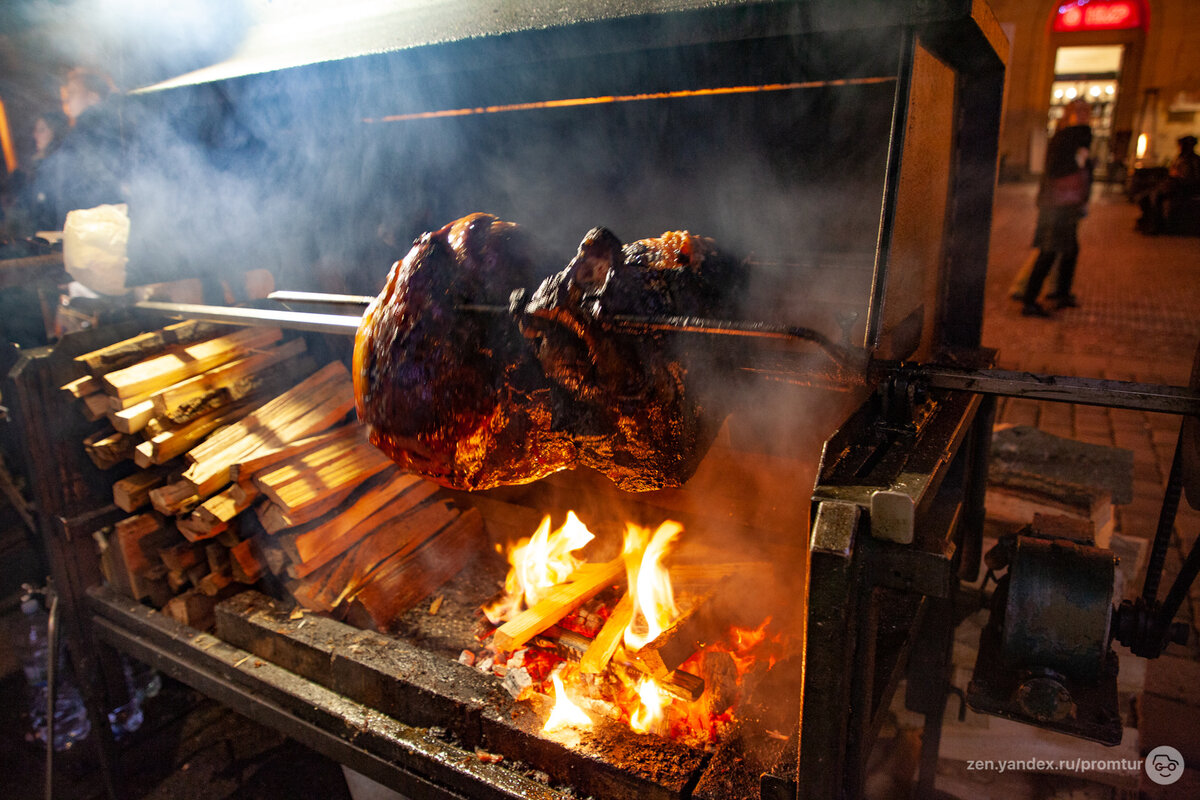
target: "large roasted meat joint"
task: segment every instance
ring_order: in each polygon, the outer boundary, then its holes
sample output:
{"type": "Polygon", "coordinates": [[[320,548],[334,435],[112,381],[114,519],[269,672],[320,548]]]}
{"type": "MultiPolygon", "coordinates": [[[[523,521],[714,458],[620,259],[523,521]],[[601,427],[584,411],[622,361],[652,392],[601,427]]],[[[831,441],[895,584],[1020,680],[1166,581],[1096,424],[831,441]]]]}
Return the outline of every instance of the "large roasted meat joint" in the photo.
{"type": "Polygon", "coordinates": [[[682,231],[624,245],[608,230],[596,227],[585,236],[574,259],[558,273],[539,267],[519,226],[478,212],[418,238],[406,256],[394,265],[382,292],[368,307],[356,337],[353,366],[357,409],[373,443],[403,467],[452,488],[475,490],[533,481],[562,469],[585,465],[604,473],[624,490],[643,491],[682,485],[694,472],[728,412],[711,379],[720,364],[701,350],[686,351],[665,333],[624,333],[610,323],[621,316],[731,316],[739,264],[717,252],[710,241],[682,231]]]}

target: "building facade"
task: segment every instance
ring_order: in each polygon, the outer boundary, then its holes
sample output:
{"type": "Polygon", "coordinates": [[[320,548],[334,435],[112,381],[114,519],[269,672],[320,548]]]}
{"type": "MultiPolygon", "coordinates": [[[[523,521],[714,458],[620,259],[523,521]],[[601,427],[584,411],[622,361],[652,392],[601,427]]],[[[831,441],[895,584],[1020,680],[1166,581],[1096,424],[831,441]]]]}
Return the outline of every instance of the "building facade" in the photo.
{"type": "Polygon", "coordinates": [[[1176,140],[1185,134],[1200,134],[1200,4],[1197,0],[987,0],[1011,42],[1000,149],[1002,177],[1018,179],[1041,173],[1047,140],[1066,105],[1083,97],[1091,107],[1098,176],[1118,180],[1136,166],[1164,165],[1177,153],[1176,140]]]}

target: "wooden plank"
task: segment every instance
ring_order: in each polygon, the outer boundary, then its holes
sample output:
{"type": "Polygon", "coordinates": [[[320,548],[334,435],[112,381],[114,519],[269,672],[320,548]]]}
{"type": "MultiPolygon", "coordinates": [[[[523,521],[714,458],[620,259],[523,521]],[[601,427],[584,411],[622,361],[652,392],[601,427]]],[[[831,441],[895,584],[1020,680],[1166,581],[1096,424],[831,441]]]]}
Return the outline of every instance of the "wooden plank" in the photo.
{"type": "Polygon", "coordinates": [[[128,434],[136,433],[144,429],[149,421],[155,416],[153,401],[146,399],[137,404],[121,410],[106,412],[110,422],[117,431],[128,434]]]}
{"type": "Polygon", "coordinates": [[[271,450],[231,465],[230,470],[230,480],[237,482],[250,478],[257,472],[280,463],[293,457],[301,455],[336,440],[359,436],[356,424],[342,426],[299,440],[276,450],[271,450]]]}
{"type": "Polygon", "coordinates": [[[90,375],[86,375],[69,382],[61,387],[62,390],[70,395],[74,398],[80,399],[86,396],[102,391],[102,386],[96,378],[90,375]]]}
{"type": "Polygon", "coordinates": [[[264,571],[262,556],[253,539],[245,539],[229,549],[231,573],[234,580],[240,583],[250,585],[261,579],[264,571]]]}
{"type": "Polygon", "coordinates": [[[343,552],[369,530],[379,527],[389,518],[406,513],[437,493],[440,489],[437,485],[413,475],[398,473],[383,485],[366,493],[355,503],[330,520],[297,536],[293,541],[300,564],[296,565],[300,576],[306,575],[343,552]]]}
{"type": "Polygon", "coordinates": [[[176,531],[165,527],[162,519],[155,514],[147,513],[128,518],[115,524],[110,542],[116,546],[118,556],[122,561],[130,578],[130,592],[133,599],[142,599],[149,596],[152,588],[140,577],[159,563],[157,556],[158,549],[178,539],[176,531]]]}
{"type": "Polygon", "coordinates": [[[91,435],[84,439],[83,444],[84,449],[89,458],[98,469],[106,470],[135,456],[136,443],[134,438],[122,433],[107,429],[91,435]]]}
{"type": "Polygon", "coordinates": [[[357,486],[371,477],[394,465],[390,458],[365,441],[349,442],[338,440],[312,452],[292,458],[255,474],[253,481],[260,490],[286,513],[291,514],[304,507],[320,501],[330,493],[357,486]]]}
{"type": "Polygon", "coordinates": [[[201,503],[191,512],[188,528],[193,541],[202,538],[209,538],[217,535],[228,529],[230,523],[237,515],[248,509],[258,496],[258,490],[251,484],[241,484],[235,483],[201,503]]]}
{"type": "MultiPolygon", "coordinates": [[[[151,502],[156,511],[166,516],[172,516],[189,511],[199,503],[199,499],[194,493],[194,488],[189,482],[180,480],[154,489],[149,492],[151,502]]],[[[180,530],[187,536],[187,531],[180,530]]]]}
{"type": "Polygon", "coordinates": [[[230,482],[230,469],[233,464],[257,457],[328,429],[344,418],[353,406],[353,391],[348,372],[340,362],[332,362],[284,394],[260,407],[238,422],[215,434],[187,453],[187,459],[193,463],[183,475],[193,483],[199,496],[208,497],[230,482]]]}
{"type": "Polygon", "coordinates": [[[159,355],[163,349],[174,344],[185,344],[215,337],[228,330],[228,326],[215,323],[190,320],[171,325],[162,329],[145,333],[78,356],[74,360],[98,377],[108,372],[126,367],[148,358],[159,355]]]}
{"type": "Polygon", "coordinates": [[[343,560],[335,574],[327,584],[327,592],[322,596],[331,608],[353,594],[364,584],[374,569],[387,559],[411,553],[460,515],[460,511],[445,501],[427,504],[392,520],[385,526],[375,530],[361,541],[353,555],[343,560]]]}
{"type": "Polygon", "coordinates": [[[101,393],[84,396],[79,403],[79,407],[84,417],[87,421],[92,422],[102,419],[109,413],[107,397],[101,393]]]}
{"type": "Polygon", "coordinates": [[[614,608],[603,626],[582,657],[580,663],[580,671],[589,674],[600,674],[605,670],[621,642],[625,631],[633,617],[633,604],[632,597],[627,591],[614,608]]]}
{"type": "Polygon", "coordinates": [[[196,414],[196,409],[214,404],[219,398],[226,402],[234,401],[262,391],[275,395],[316,370],[316,363],[309,357],[300,357],[306,347],[304,339],[294,339],[275,348],[227,363],[176,384],[155,394],[153,398],[158,413],[175,421],[196,414]]]}
{"type": "Polygon", "coordinates": [[[149,440],[151,447],[151,461],[155,464],[163,464],[182,455],[214,431],[237,421],[244,417],[250,410],[250,404],[237,404],[224,408],[218,409],[194,420],[179,428],[161,433],[149,440]]]}
{"type": "Polygon", "coordinates": [[[131,513],[150,503],[149,491],[164,485],[170,472],[165,469],[138,471],[114,483],[112,488],[114,504],[125,511],[131,513]]]}
{"type": "Polygon", "coordinates": [[[106,391],[119,397],[126,397],[167,387],[232,360],[249,355],[253,349],[264,347],[282,338],[282,331],[278,328],[244,328],[230,334],[184,346],[177,352],[169,352],[105,374],[101,379],[106,391]]]}
{"type": "Polygon", "coordinates": [[[434,535],[426,539],[415,552],[392,555],[379,565],[350,599],[351,606],[347,611],[349,619],[363,623],[369,618],[372,629],[383,631],[390,627],[395,618],[415,605],[460,571],[479,553],[483,532],[482,517],[476,509],[468,509],[434,535]]]}
{"type": "Polygon", "coordinates": [[[496,631],[492,641],[499,651],[510,652],[519,648],[532,638],[560,620],[575,608],[608,586],[618,582],[624,578],[624,560],[619,558],[602,564],[585,564],[575,571],[568,581],[548,591],[538,603],[509,620],[496,631]]]}

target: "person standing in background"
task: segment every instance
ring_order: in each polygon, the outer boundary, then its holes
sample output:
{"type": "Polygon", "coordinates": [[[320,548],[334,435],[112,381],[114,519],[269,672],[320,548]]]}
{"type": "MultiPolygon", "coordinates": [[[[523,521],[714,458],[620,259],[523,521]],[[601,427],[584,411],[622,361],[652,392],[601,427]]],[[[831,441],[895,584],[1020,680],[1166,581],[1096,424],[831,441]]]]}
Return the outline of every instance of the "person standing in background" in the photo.
{"type": "Polygon", "coordinates": [[[1022,314],[1026,316],[1049,317],[1049,312],[1037,302],[1044,281],[1057,261],[1058,269],[1055,290],[1048,298],[1057,309],[1077,307],[1078,303],[1072,289],[1079,248],[1077,231],[1080,220],[1086,215],[1092,180],[1090,109],[1085,102],[1069,106],[1060,127],[1048,143],[1046,165],[1037,196],[1038,216],[1033,245],[1039,251],[1022,298],[1022,314]]]}
{"type": "Polygon", "coordinates": [[[69,72],[60,90],[64,112],[70,121],[70,126],[59,147],[43,159],[34,182],[35,196],[43,196],[48,220],[53,222],[51,229],[60,230],[69,210],[123,202],[124,156],[120,117],[110,100],[114,90],[111,82],[105,75],[83,68],[75,68],[69,72]]]}

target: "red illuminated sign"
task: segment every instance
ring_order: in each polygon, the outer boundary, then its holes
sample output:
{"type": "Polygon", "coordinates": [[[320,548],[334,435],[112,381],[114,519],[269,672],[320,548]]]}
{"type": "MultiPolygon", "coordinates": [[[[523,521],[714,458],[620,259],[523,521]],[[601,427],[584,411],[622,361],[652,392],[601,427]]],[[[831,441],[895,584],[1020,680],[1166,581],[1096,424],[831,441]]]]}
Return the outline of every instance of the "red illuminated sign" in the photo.
{"type": "Polygon", "coordinates": [[[1053,25],[1053,31],[1064,32],[1095,31],[1129,29],[1144,26],[1143,6],[1139,0],[1074,0],[1058,8],[1053,25]]]}

